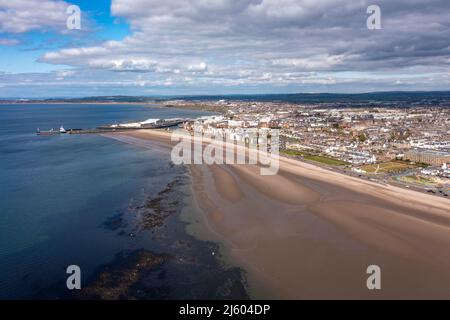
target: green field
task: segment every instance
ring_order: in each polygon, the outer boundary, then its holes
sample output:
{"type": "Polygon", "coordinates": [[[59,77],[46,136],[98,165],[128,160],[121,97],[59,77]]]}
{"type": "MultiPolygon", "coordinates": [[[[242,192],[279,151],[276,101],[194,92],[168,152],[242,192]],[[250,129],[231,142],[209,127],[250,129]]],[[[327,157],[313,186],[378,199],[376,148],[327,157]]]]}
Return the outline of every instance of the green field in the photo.
{"type": "Polygon", "coordinates": [[[418,184],[426,186],[436,186],[436,182],[429,178],[421,176],[416,175],[412,175],[410,176],[404,176],[399,178],[399,180],[400,180],[407,183],[418,184]]]}
{"type": "Polygon", "coordinates": [[[361,169],[367,172],[373,174],[378,173],[392,173],[401,172],[405,170],[412,169],[417,167],[417,165],[412,164],[404,162],[396,161],[388,161],[390,162],[386,162],[377,164],[367,164],[362,166],[361,169]]]}
{"type": "Polygon", "coordinates": [[[350,163],[336,159],[324,156],[319,155],[315,155],[295,150],[289,149],[281,151],[282,155],[283,154],[291,156],[299,156],[303,157],[303,159],[320,163],[329,165],[338,166],[347,165],[350,163]]]}
{"type": "Polygon", "coordinates": [[[291,156],[303,156],[304,153],[303,153],[299,151],[290,149],[285,149],[287,150],[281,150],[280,152],[283,154],[291,156]]]}

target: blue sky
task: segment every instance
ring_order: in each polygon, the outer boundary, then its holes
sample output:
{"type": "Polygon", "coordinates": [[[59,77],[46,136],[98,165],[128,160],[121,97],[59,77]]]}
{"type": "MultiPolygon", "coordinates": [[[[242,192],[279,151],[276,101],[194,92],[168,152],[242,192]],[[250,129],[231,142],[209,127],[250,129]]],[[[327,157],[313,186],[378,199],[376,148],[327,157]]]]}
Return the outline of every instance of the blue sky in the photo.
{"type": "Polygon", "coordinates": [[[69,2],[79,6],[86,18],[82,20],[89,29],[84,32],[73,31],[68,33],[62,34],[56,30],[33,30],[23,33],[0,32],[0,39],[12,39],[20,41],[17,45],[11,46],[1,46],[0,57],[0,71],[15,73],[40,72],[46,72],[63,69],[63,67],[45,63],[39,63],[38,58],[50,50],[53,50],[74,44],[77,45],[94,41],[96,42],[108,40],[120,40],[130,34],[129,27],[125,20],[112,17],[110,13],[111,2],[108,0],[97,0],[93,1],[85,0],[74,0],[69,2]]]}
{"type": "Polygon", "coordinates": [[[443,0],[410,1],[406,0],[391,1],[381,0],[377,2],[381,11],[381,30],[371,30],[367,28],[369,1],[323,0],[110,0],[0,0],[0,97],[73,97],[97,95],[151,95],[253,93],[334,92],[358,92],[404,90],[448,90],[450,86],[450,3],[443,0]],[[81,30],[68,30],[66,26],[67,6],[75,4],[81,8],[81,30]]]}

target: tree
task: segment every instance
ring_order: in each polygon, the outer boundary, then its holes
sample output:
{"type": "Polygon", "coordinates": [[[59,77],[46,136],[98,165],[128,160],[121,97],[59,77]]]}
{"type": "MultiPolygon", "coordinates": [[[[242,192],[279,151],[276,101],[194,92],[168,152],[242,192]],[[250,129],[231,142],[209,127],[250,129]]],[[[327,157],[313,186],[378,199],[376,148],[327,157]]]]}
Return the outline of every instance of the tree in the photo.
{"type": "Polygon", "coordinates": [[[364,142],[368,139],[367,138],[366,136],[362,131],[358,136],[358,138],[359,142],[363,143],[364,142]]]}

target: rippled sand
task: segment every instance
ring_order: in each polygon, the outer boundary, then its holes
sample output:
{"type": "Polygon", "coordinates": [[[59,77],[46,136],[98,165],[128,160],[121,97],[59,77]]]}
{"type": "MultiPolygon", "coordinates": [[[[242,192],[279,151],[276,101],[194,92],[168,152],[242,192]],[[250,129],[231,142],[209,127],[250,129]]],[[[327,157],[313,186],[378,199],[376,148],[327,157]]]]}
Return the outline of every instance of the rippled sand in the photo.
{"type": "MultiPolygon", "coordinates": [[[[207,230],[223,243],[230,259],[244,268],[247,272],[251,291],[256,298],[283,298],[294,299],[317,298],[450,298],[450,201],[447,199],[350,177],[297,161],[282,158],[279,174],[272,176],[261,176],[256,165],[191,165],[192,187],[197,206],[201,209],[207,230]],[[366,267],[373,264],[380,265],[382,274],[381,280],[382,290],[371,291],[366,288],[366,267]]],[[[138,141],[154,141],[158,147],[171,144],[167,134],[156,132],[134,132],[119,136],[138,141]]]]}

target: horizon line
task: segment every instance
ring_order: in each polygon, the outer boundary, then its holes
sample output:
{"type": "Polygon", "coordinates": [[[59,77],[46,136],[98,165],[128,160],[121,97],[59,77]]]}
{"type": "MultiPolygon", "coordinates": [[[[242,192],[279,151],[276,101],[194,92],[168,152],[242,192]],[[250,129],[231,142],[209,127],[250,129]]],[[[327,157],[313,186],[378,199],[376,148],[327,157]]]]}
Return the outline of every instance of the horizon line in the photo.
{"type": "Polygon", "coordinates": [[[173,98],[202,97],[235,96],[270,96],[293,95],[354,95],[381,94],[404,93],[450,93],[450,90],[395,90],[391,91],[379,91],[357,92],[347,93],[325,92],[307,92],[285,93],[228,93],[206,94],[164,94],[142,95],[107,95],[85,96],[81,96],[77,97],[75,96],[57,97],[53,96],[41,97],[0,97],[0,100],[32,100],[51,99],[55,100],[62,99],[81,99],[115,97],[128,97],[132,98],[135,97],[148,98],[169,97],[173,98]]]}

